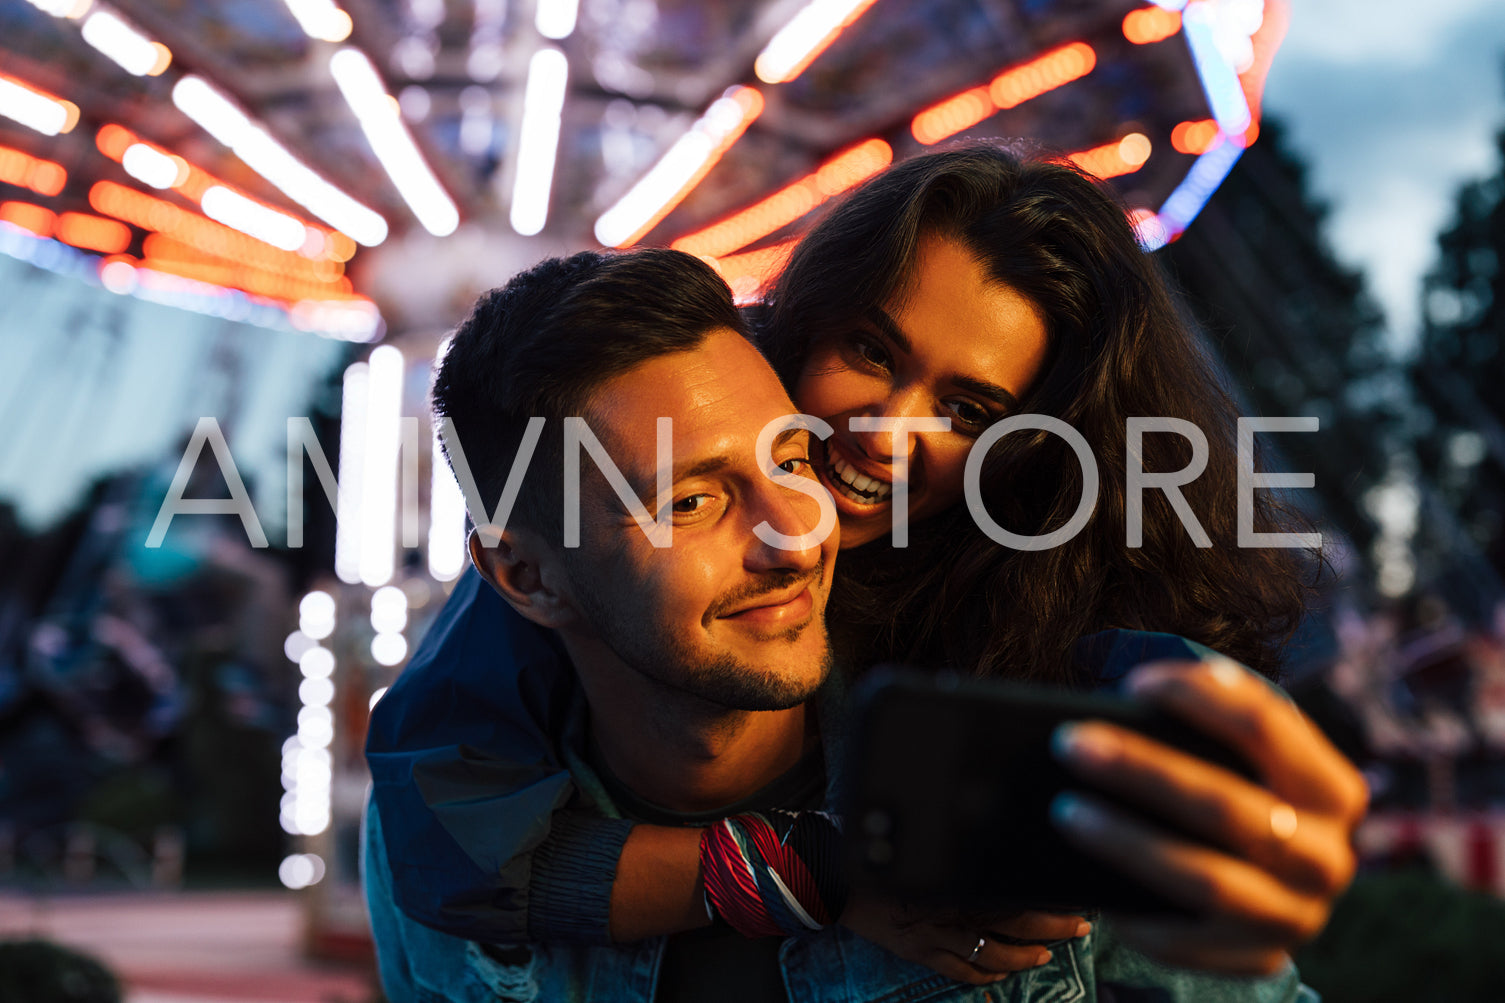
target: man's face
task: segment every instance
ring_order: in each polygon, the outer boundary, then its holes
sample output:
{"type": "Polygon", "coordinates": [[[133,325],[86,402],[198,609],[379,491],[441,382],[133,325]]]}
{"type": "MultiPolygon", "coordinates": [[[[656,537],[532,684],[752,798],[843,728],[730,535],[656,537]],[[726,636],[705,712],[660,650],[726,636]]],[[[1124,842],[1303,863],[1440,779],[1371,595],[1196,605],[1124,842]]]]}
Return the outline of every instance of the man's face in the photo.
{"type": "MultiPolygon", "coordinates": [[[[794,706],[812,696],[830,666],[824,616],[838,537],[792,551],[771,547],[753,533],[762,521],[791,538],[812,532],[820,516],[817,501],[770,479],[757,463],[755,444],[764,425],[796,411],[770,367],[747,341],[731,330],[717,330],[695,350],[659,357],[599,387],[586,409],[586,421],[652,514],[657,492],[656,422],[661,416],[673,419],[672,546],[655,549],[607,480],[587,459],[581,463],[581,548],[562,550],[572,592],[590,631],[630,670],[725,708],[771,711],[794,706]]],[[[774,439],[771,461],[814,482],[807,431],[795,430],[774,439]]]]}

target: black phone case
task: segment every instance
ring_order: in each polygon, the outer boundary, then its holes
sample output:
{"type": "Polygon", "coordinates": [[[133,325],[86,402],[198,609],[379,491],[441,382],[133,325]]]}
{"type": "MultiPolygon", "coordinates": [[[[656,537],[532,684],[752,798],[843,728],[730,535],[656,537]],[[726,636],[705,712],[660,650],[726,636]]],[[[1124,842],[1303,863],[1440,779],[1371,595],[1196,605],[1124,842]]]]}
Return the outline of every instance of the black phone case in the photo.
{"type": "MultiPolygon", "coordinates": [[[[1186,914],[1184,909],[1135,880],[1075,848],[1049,819],[1049,804],[1062,789],[1094,790],[1058,764],[1049,751],[1052,732],[1064,721],[1099,719],[1123,725],[1251,778],[1250,767],[1226,745],[1155,709],[1123,698],[1015,684],[973,680],[882,667],[867,674],[857,692],[845,815],[849,863],[854,881],[911,900],[943,902],[969,908],[1023,907],[1056,910],[1106,909],[1137,913],[1186,914]]],[[[1133,811],[1103,791],[1093,791],[1106,800],[1133,811]]],[[[1177,829],[1165,820],[1153,819],[1160,828],[1177,829]]]]}

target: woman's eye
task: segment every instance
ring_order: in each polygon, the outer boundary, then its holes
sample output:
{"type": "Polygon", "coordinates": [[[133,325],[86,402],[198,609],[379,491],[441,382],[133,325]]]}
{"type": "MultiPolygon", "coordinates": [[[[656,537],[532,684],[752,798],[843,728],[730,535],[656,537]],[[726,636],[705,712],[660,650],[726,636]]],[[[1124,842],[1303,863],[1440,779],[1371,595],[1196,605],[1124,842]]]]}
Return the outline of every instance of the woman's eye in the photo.
{"type": "Polygon", "coordinates": [[[990,423],[993,417],[986,409],[975,403],[967,400],[955,400],[948,402],[948,406],[961,424],[974,428],[980,428],[990,423]]]}
{"type": "Polygon", "coordinates": [[[812,464],[809,458],[805,457],[796,457],[783,461],[778,465],[780,469],[787,473],[794,474],[799,474],[812,468],[812,464]]]}
{"type": "Polygon", "coordinates": [[[879,368],[888,368],[890,361],[888,354],[881,345],[866,337],[855,335],[851,339],[851,344],[854,354],[864,363],[879,368]]]}
{"type": "Polygon", "coordinates": [[[712,503],[712,495],[704,493],[700,493],[685,497],[674,502],[672,507],[675,514],[696,514],[712,503]]]}

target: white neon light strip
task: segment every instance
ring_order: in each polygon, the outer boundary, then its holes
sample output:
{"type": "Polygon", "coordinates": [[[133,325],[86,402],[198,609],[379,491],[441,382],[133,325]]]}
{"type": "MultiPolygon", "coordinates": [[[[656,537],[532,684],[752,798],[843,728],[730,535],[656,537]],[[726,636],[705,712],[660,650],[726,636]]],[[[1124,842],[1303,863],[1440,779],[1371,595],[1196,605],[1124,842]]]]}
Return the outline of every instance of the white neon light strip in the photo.
{"type": "Polygon", "coordinates": [[[345,370],[343,382],[336,519],[335,571],[340,580],[349,584],[360,583],[361,526],[360,522],[369,381],[369,366],[363,362],[356,362],[345,370]]]}
{"type": "Polygon", "coordinates": [[[347,47],[336,52],[330,59],[330,71],[361,126],[374,152],[401,195],[425,229],[437,236],[452,234],[459,224],[458,209],[428,165],[402,122],[397,104],[387,92],[369,59],[359,50],[347,47]]]}
{"type": "Polygon", "coordinates": [[[535,26],[539,33],[548,39],[561,40],[569,36],[575,28],[578,15],[578,0],[538,0],[535,17],[535,26]]]}
{"type": "Polygon", "coordinates": [[[165,47],[144,35],[111,11],[98,9],[82,22],[81,33],[83,40],[132,74],[138,76],[153,75],[166,69],[172,55],[165,47]]]}
{"type": "Polygon", "coordinates": [[[398,466],[404,361],[401,352],[393,346],[383,345],[373,350],[368,360],[369,372],[360,511],[360,581],[371,587],[385,585],[392,577],[395,567],[398,466]]]}
{"type": "Polygon", "coordinates": [[[178,183],[182,169],[179,162],[172,157],[142,143],[134,143],[125,150],[121,160],[122,167],[133,177],[154,188],[166,190],[178,183]]]}
{"type": "Polygon", "coordinates": [[[1222,131],[1231,136],[1239,136],[1248,129],[1252,121],[1251,112],[1236,71],[1223,56],[1218,47],[1213,23],[1206,4],[1199,3],[1188,8],[1183,14],[1183,31],[1212,113],[1222,131]]]}
{"type": "Polygon", "coordinates": [[[36,8],[54,17],[60,18],[79,19],[92,7],[92,0],[27,0],[36,8]]]}
{"type": "Polygon", "coordinates": [[[443,454],[437,430],[433,437],[430,497],[429,501],[428,566],[430,574],[438,581],[452,581],[464,570],[466,559],[465,536],[465,514],[463,496],[443,454]]]}
{"type": "Polygon", "coordinates": [[[786,82],[798,75],[797,70],[817,48],[825,45],[838,30],[862,8],[870,5],[874,0],[813,0],[792,17],[770,40],[756,59],[754,68],[757,76],[766,83],[786,82]]]}
{"type": "Polygon", "coordinates": [[[307,239],[305,227],[299,220],[269,208],[225,187],[216,185],[205,191],[199,203],[207,217],[285,251],[298,251],[307,239]]]}
{"type": "Polygon", "coordinates": [[[684,188],[713,155],[725,138],[744,123],[746,113],[742,105],[730,96],[723,96],[711,105],[706,112],[664,155],[642,179],[598,219],[593,230],[597,239],[605,246],[619,246],[635,233],[684,188]]]}
{"type": "Polygon", "coordinates": [[[45,135],[52,136],[68,131],[71,122],[76,121],[77,109],[69,104],[38,93],[8,79],[0,79],[0,114],[45,135]]]}
{"type": "Polygon", "coordinates": [[[1168,237],[1181,233],[1197,215],[1231,170],[1243,152],[1242,144],[1225,137],[1206,152],[1199,156],[1181,183],[1166,200],[1158,215],[1168,237]]]}
{"type": "Polygon", "coordinates": [[[516,172],[509,220],[515,231],[524,236],[531,236],[541,231],[546,223],[568,74],[567,60],[560,51],[544,47],[536,52],[530,61],[525,93],[516,172]]]}
{"type": "Polygon", "coordinates": [[[340,42],[349,37],[353,26],[350,15],[330,0],[285,0],[286,6],[309,37],[331,42],[340,42]]]}
{"type": "Polygon", "coordinates": [[[202,78],[190,75],[183,78],[174,87],[172,97],[177,107],[238,156],[251,168],[311,213],[365,246],[376,246],[387,238],[387,222],[377,213],[356,201],[316,174],[267,133],[264,128],[249,118],[223,94],[202,78]]]}

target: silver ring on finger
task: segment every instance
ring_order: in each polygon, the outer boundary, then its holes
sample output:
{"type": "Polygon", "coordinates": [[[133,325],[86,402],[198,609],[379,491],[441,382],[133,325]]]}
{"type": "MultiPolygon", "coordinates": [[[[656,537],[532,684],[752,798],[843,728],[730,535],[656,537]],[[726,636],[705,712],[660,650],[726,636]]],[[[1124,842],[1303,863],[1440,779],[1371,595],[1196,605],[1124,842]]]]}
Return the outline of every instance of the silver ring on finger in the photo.
{"type": "Polygon", "coordinates": [[[986,936],[979,936],[977,942],[966,959],[968,963],[975,963],[980,955],[981,952],[986,944],[986,936]]]}

